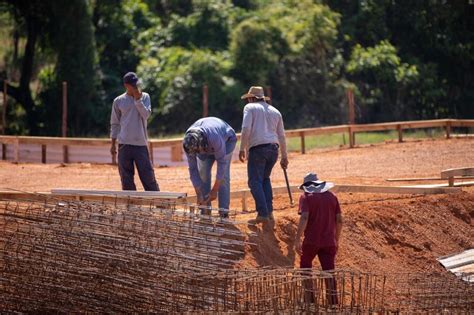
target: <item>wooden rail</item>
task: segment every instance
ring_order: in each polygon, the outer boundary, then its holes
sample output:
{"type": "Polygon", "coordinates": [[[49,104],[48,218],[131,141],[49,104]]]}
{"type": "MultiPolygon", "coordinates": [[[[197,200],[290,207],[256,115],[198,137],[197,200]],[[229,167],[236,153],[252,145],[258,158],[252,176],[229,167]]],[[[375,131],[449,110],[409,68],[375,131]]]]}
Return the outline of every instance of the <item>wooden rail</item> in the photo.
{"type": "MultiPolygon", "coordinates": [[[[450,138],[452,127],[466,127],[470,128],[474,127],[474,119],[469,120],[447,119],[440,119],[438,120],[412,121],[367,124],[345,125],[311,128],[296,129],[286,131],[286,138],[299,137],[301,140],[301,153],[306,154],[305,136],[310,136],[326,134],[345,133],[349,133],[349,145],[352,149],[356,144],[356,133],[361,132],[369,132],[378,131],[397,130],[399,143],[403,141],[403,131],[410,129],[433,128],[445,128],[446,138],[450,138]]],[[[14,145],[14,161],[19,162],[19,148],[21,144],[35,144],[41,146],[42,163],[46,163],[47,158],[46,154],[48,145],[61,145],[66,148],[64,152],[63,161],[65,164],[69,160],[67,147],[72,146],[110,146],[110,139],[104,138],[71,138],[49,137],[11,136],[0,135],[0,142],[2,145],[2,159],[6,160],[6,145],[14,145]]],[[[149,139],[150,154],[153,162],[153,148],[164,147],[171,147],[171,161],[182,161],[182,138],[176,138],[172,139],[149,139]]],[[[111,161],[114,165],[116,161],[115,156],[111,156],[111,161]]],[[[238,134],[239,139],[241,134],[238,134]]]]}
{"type": "MultiPolygon", "coordinates": [[[[445,194],[458,193],[462,191],[462,188],[458,187],[424,187],[390,186],[362,185],[351,185],[337,184],[330,190],[333,192],[368,193],[395,194],[418,194],[422,195],[435,194],[445,194]]],[[[248,210],[247,198],[253,198],[249,189],[245,189],[238,191],[233,191],[230,195],[231,199],[241,199],[242,208],[243,212],[248,210]]],[[[272,191],[274,195],[283,194],[287,193],[287,186],[282,186],[280,187],[273,187],[272,191]]],[[[298,186],[293,185],[289,187],[292,192],[297,194],[302,192],[298,186]]],[[[196,202],[196,196],[192,195],[187,197],[187,202],[196,202]]]]}
{"type": "Polygon", "coordinates": [[[456,168],[444,170],[441,173],[441,178],[444,179],[448,179],[448,184],[450,187],[454,186],[454,182],[455,176],[474,176],[474,167],[467,167],[463,168],[456,168]]]}

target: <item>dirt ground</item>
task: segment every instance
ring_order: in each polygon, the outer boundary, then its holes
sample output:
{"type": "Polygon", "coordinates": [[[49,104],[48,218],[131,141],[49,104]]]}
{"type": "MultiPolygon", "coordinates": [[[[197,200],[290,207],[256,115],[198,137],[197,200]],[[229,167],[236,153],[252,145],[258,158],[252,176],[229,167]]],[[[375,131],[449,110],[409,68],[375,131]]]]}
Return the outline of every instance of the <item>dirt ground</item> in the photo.
{"type": "MultiPolygon", "coordinates": [[[[435,258],[474,247],[474,188],[465,188],[462,193],[451,195],[432,195],[428,196],[345,193],[338,193],[345,221],[336,267],[379,272],[393,272],[442,271],[442,267],[437,262],[435,258]]],[[[438,176],[441,170],[449,168],[474,166],[474,139],[439,139],[435,140],[422,140],[362,146],[354,149],[338,148],[313,150],[305,155],[290,153],[289,179],[292,185],[297,185],[308,171],[316,172],[323,179],[340,184],[377,184],[384,185],[417,184],[386,182],[386,178],[409,177],[427,177],[438,176]]],[[[72,164],[67,165],[49,164],[16,164],[0,161],[0,190],[12,189],[24,191],[48,191],[55,188],[94,189],[108,190],[121,189],[117,168],[110,165],[72,164]]],[[[258,245],[248,247],[245,255],[237,267],[272,266],[299,266],[299,258],[292,249],[298,220],[297,205],[290,207],[287,195],[275,196],[275,227],[245,226],[240,228],[254,232],[250,240],[258,245]]],[[[156,168],[155,172],[162,191],[175,191],[193,193],[186,167],[156,168]]],[[[247,189],[246,164],[234,162],[231,167],[231,190],[247,189]]],[[[283,173],[277,166],[272,175],[273,187],[285,185],[283,173]]],[[[255,212],[239,216],[239,220],[245,220],[255,217],[255,212]]],[[[241,206],[239,200],[232,200],[231,207],[237,209],[241,206]]],[[[250,210],[254,208],[253,202],[248,201],[250,210]]]]}

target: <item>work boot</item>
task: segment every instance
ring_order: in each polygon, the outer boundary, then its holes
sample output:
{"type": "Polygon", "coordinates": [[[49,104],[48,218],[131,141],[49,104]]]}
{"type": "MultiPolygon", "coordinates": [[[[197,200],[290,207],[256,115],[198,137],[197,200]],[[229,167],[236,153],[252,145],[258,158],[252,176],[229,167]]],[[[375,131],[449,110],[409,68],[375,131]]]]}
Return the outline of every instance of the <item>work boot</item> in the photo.
{"type": "Polygon", "coordinates": [[[252,224],[265,223],[269,221],[269,218],[267,217],[261,216],[257,216],[256,219],[252,219],[247,222],[250,224],[252,224]]]}
{"type": "Polygon", "coordinates": [[[219,209],[219,214],[220,218],[229,218],[229,211],[228,209],[220,208],[219,209]]]}

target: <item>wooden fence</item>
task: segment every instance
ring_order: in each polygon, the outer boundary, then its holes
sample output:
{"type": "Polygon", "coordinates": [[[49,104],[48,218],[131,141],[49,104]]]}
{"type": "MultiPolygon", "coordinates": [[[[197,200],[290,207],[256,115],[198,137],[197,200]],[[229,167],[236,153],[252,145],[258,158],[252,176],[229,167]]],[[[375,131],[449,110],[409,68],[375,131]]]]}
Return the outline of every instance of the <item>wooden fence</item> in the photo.
{"type": "MultiPolygon", "coordinates": [[[[349,145],[352,149],[356,144],[356,133],[363,132],[397,130],[398,134],[398,141],[403,142],[403,130],[429,128],[445,128],[446,138],[450,138],[453,127],[474,128],[474,119],[469,120],[449,119],[440,119],[438,120],[412,121],[366,124],[344,125],[313,128],[296,129],[286,131],[286,138],[299,137],[301,140],[301,153],[306,154],[305,137],[325,134],[346,133],[349,135],[349,145]]],[[[65,148],[63,158],[63,163],[69,163],[69,157],[67,148],[71,146],[96,146],[105,147],[110,146],[110,139],[104,138],[72,138],[50,137],[8,136],[0,135],[0,142],[2,145],[2,159],[6,160],[7,145],[13,145],[13,161],[19,162],[20,158],[19,153],[20,149],[20,145],[37,145],[41,146],[41,162],[46,164],[47,156],[47,145],[63,146],[65,148]]],[[[171,161],[183,161],[182,142],[182,138],[161,140],[157,139],[150,139],[149,143],[151,158],[153,162],[153,148],[170,147],[171,161]]],[[[116,164],[116,156],[111,156],[111,163],[116,164]]]]}

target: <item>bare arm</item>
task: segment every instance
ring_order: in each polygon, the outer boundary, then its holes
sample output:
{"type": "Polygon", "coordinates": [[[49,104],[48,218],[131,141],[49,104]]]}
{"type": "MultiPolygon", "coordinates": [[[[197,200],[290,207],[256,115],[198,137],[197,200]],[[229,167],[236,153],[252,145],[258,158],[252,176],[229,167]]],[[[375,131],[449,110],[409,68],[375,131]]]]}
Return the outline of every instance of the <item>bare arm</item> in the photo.
{"type": "Polygon", "coordinates": [[[336,242],[338,247],[340,243],[339,241],[342,230],[343,222],[342,216],[339,212],[336,217],[336,242]]]}
{"type": "Polygon", "coordinates": [[[246,127],[244,127],[243,129],[242,127],[241,139],[239,155],[239,160],[242,162],[244,162],[247,156],[248,146],[250,134],[250,128],[246,127]]]}
{"type": "Polygon", "coordinates": [[[309,215],[308,212],[303,212],[301,215],[296,235],[295,250],[296,248],[297,253],[301,255],[302,241],[301,239],[304,232],[307,226],[308,220],[309,215]]]}
{"type": "Polygon", "coordinates": [[[287,148],[286,145],[286,139],[283,122],[282,118],[280,116],[280,120],[277,127],[277,133],[279,141],[280,148],[281,154],[281,159],[280,163],[282,168],[286,169],[288,166],[287,148]]]}

